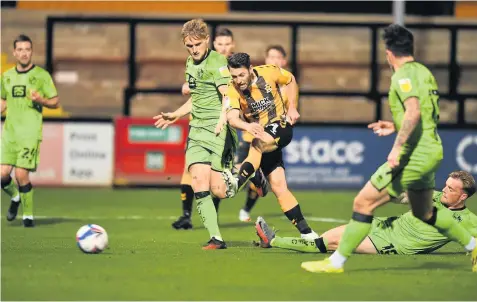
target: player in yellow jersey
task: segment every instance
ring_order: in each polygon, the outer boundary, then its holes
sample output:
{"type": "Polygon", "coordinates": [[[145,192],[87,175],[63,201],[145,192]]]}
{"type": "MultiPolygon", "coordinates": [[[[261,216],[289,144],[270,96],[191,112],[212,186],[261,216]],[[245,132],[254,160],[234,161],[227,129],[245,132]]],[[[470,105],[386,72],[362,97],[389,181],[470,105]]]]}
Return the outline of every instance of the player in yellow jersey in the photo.
{"type": "MultiPolygon", "coordinates": [[[[285,49],[280,45],[271,45],[267,47],[265,54],[265,65],[275,65],[280,68],[287,66],[287,55],[285,49]]],[[[259,194],[253,185],[249,185],[247,192],[247,198],[244,206],[239,213],[239,220],[243,222],[250,222],[251,218],[250,213],[259,198],[259,194]]],[[[240,169],[241,163],[247,158],[253,136],[246,131],[242,131],[242,140],[241,140],[238,147],[235,161],[240,169]]],[[[283,92],[287,89],[287,85],[282,85],[280,87],[285,103],[288,103],[287,94],[283,92]]],[[[283,69],[282,69],[283,74],[289,72],[283,69]]],[[[266,191],[260,194],[261,195],[265,195],[266,191]]],[[[292,78],[293,74],[289,74],[292,78]]]]}
{"type": "MultiPolygon", "coordinates": [[[[184,229],[186,230],[192,228],[191,219],[192,205],[194,197],[194,193],[191,185],[192,179],[190,172],[185,168],[180,183],[183,214],[176,221],[172,223],[172,227],[176,229],[184,229]]],[[[233,52],[235,44],[232,31],[227,28],[218,28],[215,34],[215,38],[213,44],[216,51],[224,56],[229,57],[233,52]]],[[[189,82],[185,82],[182,87],[182,94],[185,96],[190,96],[189,82]]],[[[220,203],[220,199],[216,197],[213,198],[214,205],[217,211],[220,203]]]]}
{"type": "Polygon", "coordinates": [[[228,106],[227,118],[230,126],[249,132],[254,138],[251,143],[249,154],[240,169],[238,177],[238,187],[241,188],[246,182],[260,167],[270,183],[272,191],[276,196],[285,215],[296,227],[301,234],[302,238],[311,239],[319,238],[317,234],[311,229],[304,218],[297,200],[289,190],[287,186],[282,155],[282,149],[290,143],[293,133],[293,125],[299,117],[296,106],[298,91],[298,85],[291,74],[274,65],[265,65],[254,67],[250,65],[250,56],[245,53],[237,53],[228,58],[228,65],[232,79],[227,91],[225,102],[228,106]],[[287,85],[287,96],[283,98],[280,85],[287,85]]]}

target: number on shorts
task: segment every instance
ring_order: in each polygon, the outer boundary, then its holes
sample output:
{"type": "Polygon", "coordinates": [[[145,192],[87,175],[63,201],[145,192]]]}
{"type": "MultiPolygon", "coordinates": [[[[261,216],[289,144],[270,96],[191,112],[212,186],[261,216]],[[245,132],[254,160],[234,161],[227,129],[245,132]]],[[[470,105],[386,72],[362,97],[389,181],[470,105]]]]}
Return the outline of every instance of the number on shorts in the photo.
{"type": "Polygon", "coordinates": [[[35,148],[30,149],[26,148],[23,148],[23,153],[22,158],[27,159],[31,161],[35,154],[35,148]]]}
{"type": "Polygon", "coordinates": [[[273,124],[271,124],[266,127],[270,127],[273,128],[269,131],[271,132],[275,135],[277,134],[276,132],[279,125],[275,123],[273,124]]]}

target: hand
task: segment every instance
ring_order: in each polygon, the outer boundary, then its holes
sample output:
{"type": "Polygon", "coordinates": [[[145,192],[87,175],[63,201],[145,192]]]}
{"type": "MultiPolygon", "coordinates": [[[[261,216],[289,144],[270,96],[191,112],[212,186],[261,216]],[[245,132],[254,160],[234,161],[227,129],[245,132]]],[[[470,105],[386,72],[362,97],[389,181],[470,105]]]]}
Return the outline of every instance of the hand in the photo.
{"type": "Polygon", "coordinates": [[[215,128],[215,132],[214,130],[216,136],[220,135],[220,134],[222,131],[227,122],[226,122],[225,118],[223,118],[221,117],[218,122],[215,128]]]}
{"type": "Polygon", "coordinates": [[[264,132],[264,127],[257,123],[249,123],[247,127],[246,131],[253,135],[255,138],[259,138],[264,132]]]}
{"type": "Polygon", "coordinates": [[[157,120],[154,125],[155,125],[156,128],[161,128],[162,130],[166,129],[169,125],[174,123],[178,120],[179,116],[178,116],[174,113],[166,113],[160,112],[162,113],[158,115],[153,117],[153,119],[157,120]]]}
{"type": "Polygon", "coordinates": [[[399,166],[399,162],[400,148],[394,147],[393,147],[387,159],[388,165],[393,169],[399,166]]]}
{"type": "Polygon", "coordinates": [[[300,118],[300,114],[298,112],[296,108],[292,107],[291,109],[290,107],[287,113],[287,122],[288,120],[291,125],[294,125],[299,118],[300,118]]]}
{"type": "Polygon", "coordinates": [[[41,104],[43,104],[43,101],[41,95],[35,90],[31,90],[30,93],[30,99],[34,102],[41,104]]]}
{"type": "Polygon", "coordinates": [[[395,128],[394,123],[387,121],[383,121],[379,120],[378,122],[375,122],[368,125],[368,128],[373,130],[376,135],[380,136],[386,136],[391,134],[395,132],[395,128]]]}

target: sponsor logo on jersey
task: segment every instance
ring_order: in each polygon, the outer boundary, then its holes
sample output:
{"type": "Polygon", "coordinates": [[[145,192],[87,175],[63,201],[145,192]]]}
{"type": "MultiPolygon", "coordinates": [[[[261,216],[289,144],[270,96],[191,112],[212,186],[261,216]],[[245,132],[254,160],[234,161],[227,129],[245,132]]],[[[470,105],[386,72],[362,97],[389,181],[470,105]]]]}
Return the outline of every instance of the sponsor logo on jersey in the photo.
{"type": "Polygon", "coordinates": [[[273,100],[272,100],[267,97],[264,98],[264,99],[254,102],[250,103],[251,109],[251,111],[254,113],[258,113],[267,110],[273,106],[273,100]]]}
{"type": "Polygon", "coordinates": [[[26,95],[26,86],[22,85],[16,85],[12,87],[12,96],[15,97],[25,97],[26,95]]]}
{"type": "Polygon", "coordinates": [[[189,77],[188,82],[190,90],[191,89],[195,89],[197,85],[196,84],[196,79],[194,77],[190,76],[189,77]]]}
{"type": "Polygon", "coordinates": [[[401,79],[398,81],[400,89],[402,92],[407,93],[411,91],[412,90],[412,86],[411,81],[409,78],[404,78],[406,79],[401,79]]]}

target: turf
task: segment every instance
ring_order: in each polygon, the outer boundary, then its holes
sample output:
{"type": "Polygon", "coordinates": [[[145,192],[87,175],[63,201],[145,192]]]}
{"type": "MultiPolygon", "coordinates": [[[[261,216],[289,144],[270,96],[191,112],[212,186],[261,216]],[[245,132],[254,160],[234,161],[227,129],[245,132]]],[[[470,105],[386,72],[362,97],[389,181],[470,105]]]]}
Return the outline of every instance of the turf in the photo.
{"type": "MultiPolygon", "coordinates": [[[[1,250],[2,254],[1,289],[1,300],[475,300],[477,296],[477,275],[470,272],[470,260],[456,244],[450,244],[432,255],[404,256],[356,255],[347,264],[345,274],[335,275],[310,274],[299,267],[302,261],[324,258],[321,254],[304,254],[276,249],[261,249],[253,246],[251,241],[256,239],[253,224],[240,223],[237,218],[244,196],[222,202],[219,217],[223,236],[229,246],[228,250],[204,251],[200,247],[209,239],[206,230],[202,228],[196,211],[193,215],[194,230],[184,231],[173,230],[170,225],[174,217],[181,213],[178,190],[40,189],[35,190],[35,214],[40,217],[34,229],[24,229],[20,220],[10,223],[3,218],[10,202],[2,192],[1,250]],[[78,228],[87,223],[98,223],[108,231],[111,247],[99,255],[84,255],[76,246],[75,235],[78,228]]],[[[322,232],[341,223],[337,222],[320,222],[321,218],[332,218],[336,220],[348,220],[351,213],[351,203],[355,192],[317,192],[296,193],[305,213],[315,231],[322,232]]],[[[293,236],[297,234],[293,227],[283,216],[278,205],[271,195],[258,202],[252,214],[264,216],[269,223],[277,227],[282,235],[293,236]]],[[[378,215],[393,215],[407,211],[407,206],[389,205],[379,211],[378,215]]],[[[477,213],[477,201],[474,197],[467,206],[477,213]]]]}

